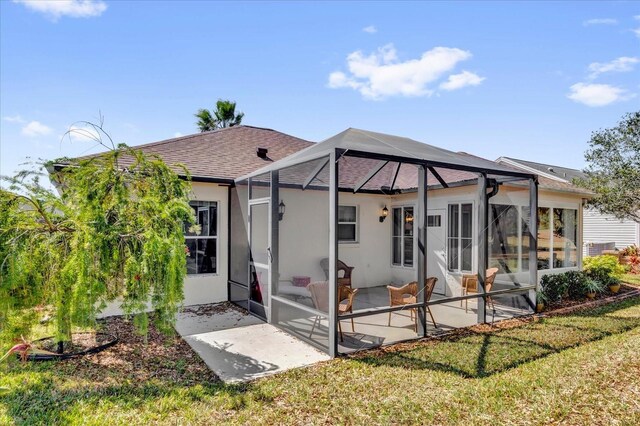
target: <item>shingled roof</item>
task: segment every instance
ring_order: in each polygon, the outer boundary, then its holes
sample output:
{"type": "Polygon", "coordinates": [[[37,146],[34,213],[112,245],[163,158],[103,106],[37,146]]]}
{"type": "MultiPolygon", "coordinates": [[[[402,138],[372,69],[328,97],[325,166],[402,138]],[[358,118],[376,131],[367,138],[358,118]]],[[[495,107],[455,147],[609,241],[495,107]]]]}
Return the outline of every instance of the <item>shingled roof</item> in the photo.
{"type": "MultiPolygon", "coordinates": [[[[161,141],[140,145],[133,147],[149,155],[157,155],[170,166],[181,164],[188,169],[194,181],[231,182],[238,177],[252,172],[270,163],[281,159],[312,145],[314,143],[270,129],[241,125],[222,129],[169,139],[161,141]],[[257,154],[257,148],[264,148],[268,149],[267,158],[260,158],[257,154]]],[[[127,158],[123,158],[120,164],[128,166],[127,158]]],[[[178,167],[173,167],[176,172],[181,173],[182,169],[178,167]]]]}

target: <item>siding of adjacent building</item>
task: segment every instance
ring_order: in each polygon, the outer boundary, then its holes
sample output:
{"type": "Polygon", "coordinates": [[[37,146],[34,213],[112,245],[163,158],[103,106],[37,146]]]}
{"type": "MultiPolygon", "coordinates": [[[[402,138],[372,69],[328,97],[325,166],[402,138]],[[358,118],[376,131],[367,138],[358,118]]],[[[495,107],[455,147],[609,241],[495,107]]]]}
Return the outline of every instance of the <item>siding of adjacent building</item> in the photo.
{"type": "Polygon", "coordinates": [[[633,244],[640,245],[640,224],[634,221],[617,219],[611,215],[603,215],[591,209],[584,209],[584,233],[583,240],[584,242],[583,253],[588,256],[589,244],[614,243],[615,248],[621,249],[633,244]]]}

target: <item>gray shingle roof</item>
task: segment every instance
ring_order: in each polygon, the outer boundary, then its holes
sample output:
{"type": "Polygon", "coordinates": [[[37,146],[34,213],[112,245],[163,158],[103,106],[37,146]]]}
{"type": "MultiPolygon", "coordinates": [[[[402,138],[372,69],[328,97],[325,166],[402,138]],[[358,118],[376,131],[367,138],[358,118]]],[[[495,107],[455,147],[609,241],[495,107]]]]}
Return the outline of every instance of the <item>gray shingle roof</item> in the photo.
{"type": "MultiPolygon", "coordinates": [[[[190,172],[194,180],[203,179],[226,181],[231,181],[240,176],[244,175],[313,145],[311,142],[270,129],[242,125],[212,131],[174,138],[133,147],[149,155],[158,155],[167,165],[183,164],[190,172]],[[257,148],[268,148],[267,160],[257,156],[256,152],[257,148]]],[[[120,164],[129,165],[125,157],[120,164]]],[[[176,172],[181,173],[180,167],[173,167],[176,172]]]]}

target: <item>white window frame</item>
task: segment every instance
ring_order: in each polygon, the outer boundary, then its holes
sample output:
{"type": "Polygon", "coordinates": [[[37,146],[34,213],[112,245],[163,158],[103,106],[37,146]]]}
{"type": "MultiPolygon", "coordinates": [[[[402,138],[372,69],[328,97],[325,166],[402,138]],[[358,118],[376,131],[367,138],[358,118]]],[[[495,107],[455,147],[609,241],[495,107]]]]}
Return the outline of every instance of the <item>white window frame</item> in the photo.
{"type": "MultiPolygon", "coordinates": [[[[555,271],[570,270],[580,268],[582,252],[579,245],[581,232],[581,212],[580,207],[568,205],[541,205],[537,208],[545,208],[549,209],[550,242],[549,261],[549,268],[545,269],[538,269],[539,272],[555,271]],[[576,266],[569,266],[555,267],[553,263],[553,257],[555,241],[553,216],[556,209],[569,210],[576,210],[577,214],[575,223],[576,227],[576,240],[575,244],[576,248],[576,266]]],[[[536,252],[536,264],[537,266],[539,248],[536,252]]],[[[539,220],[539,215],[537,215],[539,220]]]]}
{"type": "MultiPolygon", "coordinates": [[[[509,204],[508,202],[500,202],[498,201],[494,203],[490,203],[489,208],[491,208],[491,205],[512,206],[517,208],[518,217],[517,223],[518,247],[518,259],[517,270],[510,272],[514,273],[527,272],[523,268],[522,258],[524,253],[522,252],[523,234],[522,236],[523,226],[524,210],[529,208],[529,206],[516,203],[509,204]]],[[[489,223],[489,234],[491,237],[491,232],[493,229],[493,223],[489,223]]],[[[491,259],[491,252],[489,252],[489,259],[491,259]]],[[[536,257],[536,263],[537,261],[537,255],[536,257]]]]}
{"type": "Polygon", "coordinates": [[[359,206],[354,204],[340,204],[339,207],[351,207],[355,208],[355,221],[351,222],[341,221],[338,215],[338,229],[342,225],[354,225],[355,229],[355,240],[341,240],[337,235],[338,243],[341,244],[359,244],[359,206]]]}
{"type": "MultiPolygon", "coordinates": [[[[446,259],[446,272],[453,275],[459,274],[472,273],[475,268],[476,258],[476,248],[477,242],[475,230],[477,228],[475,204],[472,200],[460,200],[462,201],[448,202],[446,208],[446,219],[445,223],[446,229],[446,238],[445,249],[447,254],[446,259]],[[461,270],[462,258],[462,205],[467,205],[471,205],[472,214],[471,215],[471,270],[461,270]],[[449,208],[453,205],[458,205],[459,209],[458,220],[458,236],[456,237],[450,237],[449,222],[449,208]],[[449,257],[451,254],[449,251],[449,240],[452,238],[458,239],[457,268],[453,269],[449,269],[449,257]]],[[[468,237],[463,238],[468,240],[468,237]]]]}
{"type": "MultiPolygon", "coordinates": [[[[209,214],[209,209],[213,203],[215,204],[217,213],[216,218],[216,236],[188,235],[184,235],[185,241],[187,240],[215,240],[216,251],[215,272],[199,273],[187,273],[186,277],[216,276],[220,275],[219,264],[220,254],[219,239],[221,215],[220,212],[220,207],[221,203],[217,200],[199,200],[193,199],[188,202],[200,202],[211,203],[207,208],[207,214],[209,214]]],[[[199,213],[201,208],[205,206],[189,206],[197,208],[196,220],[198,220],[199,213]]],[[[197,241],[196,242],[196,251],[197,249],[197,241]]],[[[196,258],[196,265],[197,263],[197,256],[196,258]]],[[[209,222],[210,226],[211,222],[209,222]]]]}
{"type": "Polygon", "coordinates": [[[395,268],[414,269],[416,265],[416,250],[415,250],[417,242],[416,240],[417,234],[415,231],[415,222],[416,206],[412,204],[391,205],[391,222],[390,226],[392,227],[390,235],[391,235],[391,266],[395,268]],[[414,230],[412,238],[413,240],[412,261],[412,265],[410,266],[405,265],[405,259],[404,244],[407,237],[403,231],[400,236],[393,236],[393,217],[396,209],[400,209],[403,223],[404,223],[405,211],[407,207],[413,209],[414,225],[414,230]],[[400,245],[400,251],[401,261],[399,264],[393,262],[393,246],[395,238],[399,238],[401,242],[400,245]]]}

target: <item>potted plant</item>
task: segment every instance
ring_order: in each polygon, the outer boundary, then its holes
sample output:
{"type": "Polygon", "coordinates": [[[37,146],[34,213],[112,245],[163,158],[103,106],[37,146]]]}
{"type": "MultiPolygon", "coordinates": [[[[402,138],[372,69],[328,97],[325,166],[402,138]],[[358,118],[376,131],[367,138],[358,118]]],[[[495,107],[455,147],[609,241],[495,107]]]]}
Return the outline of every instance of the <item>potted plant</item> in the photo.
{"type": "Polygon", "coordinates": [[[536,312],[540,313],[544,310],[545,304],[547,301],[547,297],[545,293],[544,293],[542,289],[538,289],[536,293],[536,312]]]}
{"type": "Polygon", "coordinates": [[[607,281],[607,285],[610,291],[615,294],[615,293],[619,292],[621,285],[621,284],[620,280],[614,277],[610,277],[607,281]]]}
{"type": "Polygon", "coordinates": [[[595,298],[597,293],[602,291],[603,287],[601,283],[595,280],[590,278],[586,278],[583,283],[583,287],[586,294],[587,298],[591,299],[595,298]]]}

